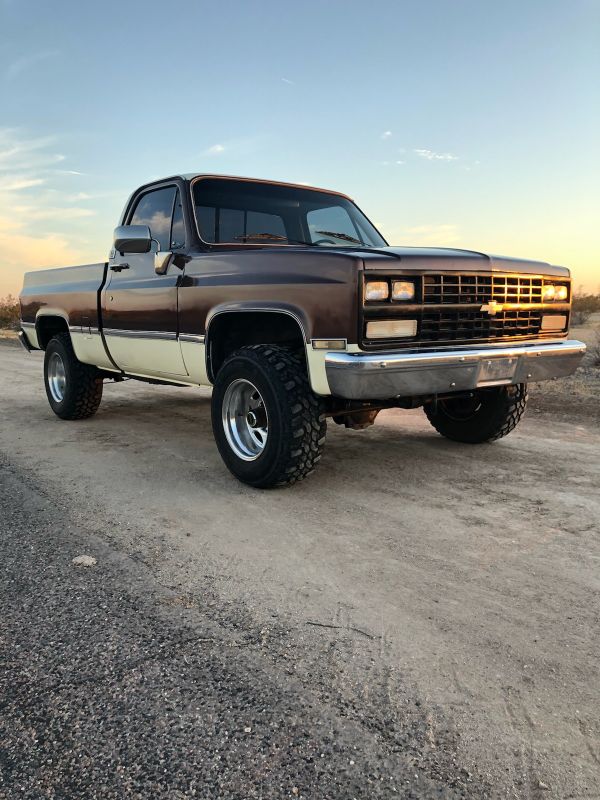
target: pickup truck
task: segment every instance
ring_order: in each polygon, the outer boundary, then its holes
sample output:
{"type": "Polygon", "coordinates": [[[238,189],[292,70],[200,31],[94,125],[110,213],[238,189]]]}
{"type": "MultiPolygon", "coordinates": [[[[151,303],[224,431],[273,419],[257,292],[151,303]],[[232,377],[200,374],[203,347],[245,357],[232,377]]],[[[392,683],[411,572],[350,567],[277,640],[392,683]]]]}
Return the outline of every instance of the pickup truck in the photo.
{"type": "Polygon", "coordinates": [[[142,185],[127,200],[106,263],[27,272],[21,294],[21,343],[28,349],[44,350],[44,379],[49,405],[61,419],[77,420],[93,416],[101,401],[104,381],[129,378],[181,386],[212,385],[212,423],[216,444],[227,467],[240,480],[257,488],[294,483],[312,472],[322,455],[328,418],[351,429],[368,427],[383,408],[421,408],[437,432],[457,442],[478,443],[499,439],[514,429],[525,411],[528,383],[572,374],[585,352],[585,344],[568,338],[571,297],[570,272],[564,267],[458,249],[391,247],[349,197],[337,192],[280,182],[202,174],[184,174],[142,185]]]}

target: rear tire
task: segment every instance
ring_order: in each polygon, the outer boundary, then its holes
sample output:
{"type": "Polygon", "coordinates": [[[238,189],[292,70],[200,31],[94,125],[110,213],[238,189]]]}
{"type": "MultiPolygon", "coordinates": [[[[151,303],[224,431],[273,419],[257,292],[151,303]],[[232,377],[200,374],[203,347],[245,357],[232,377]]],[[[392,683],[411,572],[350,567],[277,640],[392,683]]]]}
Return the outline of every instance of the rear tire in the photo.
{"type": "Polygon", "coordinates": [[[326,423],[322,400],[311,391],[304,361],[285,348],[273,345],[256,345],[239,349],[227,359],[216,376],[212,397],[212,424],[216,443],[223,461],[233,475],[243,482],[254,487],[263,488],[298,482],[311,473],[321,457],[326,433],[326,423]]]}
{"type": "Polygon", "coordinates": [[[59,333],[52,338],[46,347],[44,362],[44,381],[49,404],[56,415],[62,419],[69,420],[85,419],[95,414],[101,402],[103,390],[103,378],[97,368],[80,362],[75,356],[70,337],[67,333],[59,333]]]}
{"type": "Polygon", "coordinates": [[[519,422],[525,412],[528,394],[526,383],[502,387],[496,387],[474,391],[473,397],[442,400],[424,406],[425,414],[435,429],[442,435],[452,440],[472,444],[487,442],[499,439],[511,432],[519,422]]]}

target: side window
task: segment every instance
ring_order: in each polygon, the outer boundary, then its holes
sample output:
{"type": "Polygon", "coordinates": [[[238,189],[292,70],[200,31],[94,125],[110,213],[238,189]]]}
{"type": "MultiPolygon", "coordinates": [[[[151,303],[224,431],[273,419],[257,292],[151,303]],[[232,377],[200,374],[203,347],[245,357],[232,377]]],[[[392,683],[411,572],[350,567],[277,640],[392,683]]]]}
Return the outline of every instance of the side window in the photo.
{"type": "Polygon", "coordinates": [[[307,213],[307,221],[312,243],[321,239],[331,240],[335,244],[346,241],[363,244],[348,212],[342,206],[336,205],[312,210],[307,213]]]}
{"type": "Polygon", "coordinates": [[[175,195],[177,191],[176,187],[166,187],[144,194],[139,200],[130,221],[131,225],[147,225],[150,229],[152,237],[159,242],[161,251],[170,250],[171,236],[171,225],[175,195]]]}
{"type": "Polygon", "coordinates": [[[179,190],[177,190],[173,212],[173,218],[171,232],[170,249],[173,250],[183,247],[185,244],[185,228],[181,198],[179,190]]]}

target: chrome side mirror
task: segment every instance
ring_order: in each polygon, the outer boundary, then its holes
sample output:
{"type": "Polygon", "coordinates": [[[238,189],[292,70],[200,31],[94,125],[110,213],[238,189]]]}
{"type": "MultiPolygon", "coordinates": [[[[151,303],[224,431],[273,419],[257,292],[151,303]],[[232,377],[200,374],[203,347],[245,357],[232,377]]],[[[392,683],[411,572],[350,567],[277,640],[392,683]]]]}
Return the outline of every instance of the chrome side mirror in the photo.
{"type": "Polygon", "coordinates": [[[172,251],[159,251],[155,253],[154,260],[154,270],[157,275],[163,275],[167,272],[173,253],[172,251]]]}
{"type": "Polygon", "coordinates": [[[122,254],[127,253],[146,253],[150,251],[152,239],[149,226],[144,225],[121,225],[116,228],[114,232],[114,249],[122,254]]]}

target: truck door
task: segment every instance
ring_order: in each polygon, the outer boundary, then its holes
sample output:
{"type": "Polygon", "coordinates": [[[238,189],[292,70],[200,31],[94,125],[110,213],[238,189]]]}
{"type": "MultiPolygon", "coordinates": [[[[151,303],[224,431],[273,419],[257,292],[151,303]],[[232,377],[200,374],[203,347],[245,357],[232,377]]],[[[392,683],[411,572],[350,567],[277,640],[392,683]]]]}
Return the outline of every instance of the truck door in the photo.
{"type": "MultiPolygon", "coordinates": [[[[107,284],[103,294],[103,327],[107,345],[112,358],[123,371],[140,375],[170,377],[187,376],[178,338],[178,287],[182,272],[171,263],[165,275],[156,275],[154,268],[154,256],[158,248],[154,241],[151,252],[140,254],[127,254],[111,253],[107,284]]],[[[146,225],[150,228],[152,237],[159,243],[161,252],[169,251],[183,243],[174,241],[173,237],[182,238],[183,221],[180,193],[177,185],[165,185],[140,195],[134,202],[125,223],[146,225]]]]}

